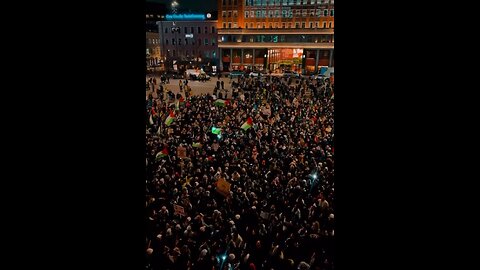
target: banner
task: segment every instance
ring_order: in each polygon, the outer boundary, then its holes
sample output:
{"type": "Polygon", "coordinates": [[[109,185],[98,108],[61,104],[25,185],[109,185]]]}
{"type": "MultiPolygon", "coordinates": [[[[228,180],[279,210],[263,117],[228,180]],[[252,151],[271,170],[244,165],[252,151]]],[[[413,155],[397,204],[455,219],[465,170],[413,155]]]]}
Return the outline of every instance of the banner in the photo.
{"type": "Polygon", "coordinates": [[[231,184],[226,181],[225,179],[221,178],[217,181],[217,186],[216,191],[222,195],[226,197],[228,197],[230,194],[230,188],[231,184]]]}
{"type": "Polygon", "coordinates": [[[174,207],[174,213],[175,215],[186,216],[185,214],[184,207],[175,204],[174,207]]]}

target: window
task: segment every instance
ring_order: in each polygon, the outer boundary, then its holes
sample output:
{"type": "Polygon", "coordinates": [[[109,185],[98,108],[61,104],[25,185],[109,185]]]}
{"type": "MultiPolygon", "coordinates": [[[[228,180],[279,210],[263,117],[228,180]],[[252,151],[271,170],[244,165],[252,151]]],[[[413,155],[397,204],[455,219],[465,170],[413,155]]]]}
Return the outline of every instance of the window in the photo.
{"type": "Polygon", "coordinates": [[[238,28],[237,22],[234,22],[233,24],[233,28],[238,28]]]}
{"type": "Polygon", "coordinates": [[[261,28],[261,24],[259,23],[257,23],[257,28],[261,28]]]}
{"type": "Polygon", "coordinates": [[[207,34],[208,32],[208,27],[205,27],[205,32],[203,33],[207,34]]]}
{"type": "Polygon", "coordinates": [[[279,10],[275,10],[275,17],[278,17],[276,18],[280,17],[280,13],[279,10]]]}
{"type": "Polygon", "coordinates": [[[286,28],[286,23],[282,23],[282,28],[286,28]]]}
{"type": "Polygon", "coordinates": [[[250,17],[254,18],[255,16],[255,15],[254,11],[250,11],[250,17]]]}
{"type": "Polygon", "coordinates": [[[223,4],[225,7],[226,3],[226,0],[223,0],[222,2],[222,6],[223,4]]]}
{"type": "Polygon", "coordinates": [[[298,9],[295,11],[295,14],[298,18],[300,15],[301,11],[302,10],[298,9]]]}
{"type": "Polygon", "coordinates": [[[169,41],[168,43],[168,39],[165,39],[165,44],[168,45],[169,41]]]}
{"type": "Polygon", "coordinates": [[[302,23],[302,27],[303,29],[306,28],[305,24],[307,23],[303,22],[302,23]]]}
{"type": "Polygon", "coordinates": [[[249,11],[245,11],[245,18],[248,18],[249,16],[249,11]]]}
{"type": "Polygon", "coordinates": [[[184,31],[186,35],[188,33],[187,28],[188,27],[184,27],[184,31]]]}
{"type": "Polygon", "coordinates": [[[273,10],[269,10],[268,13],[268,17],[271,18],[273,17],[273,10]]]}
{"type": "Polygon", "coordinates": [[[226,17],[226,11],[222,11],[222,17],[226,17]]]}
{"type": "Polygon", "coordinates": [[[282,0],[283,7],[284,5],[285,7],[288,3],[288,0],[282,0]]]}
{"type": "Polygon", "coordinates": [[[236,5],[238,4],[237,1],[238,0],[233,0],[233,5],[237,6],[236,5]]]}
{"type": "Polygon", "coordinates": [[[212,26],[212,33],[215,33],[215,28],[216,27],[212,26]]]}
{"type": "Polygon", "coordinates": [[[302,10],[302,16],[305,17],[307,16],[307,10],[302,10]]]}
{"type": "Polygon", "coordinates": [[[257,18],[261,18],[261,11],[257,10],[256,12],[256,16],[257,18]]]}
{"type": "Polygon", "coordinates": [[[211,41],[212,46],[215,46],[215,38],[212,38],[212,43],[211,41]]]}
{"type": "Polygon", "coordinates": [[[313,22],[310,22],[310,26],[308,27],[313,28],[314,28],[313,22]]]}
{"type": "Polygon", "coordinates": [[[207,52],[209,51],[205,52],[205,57],[208,58],[209,56],[209,52],[207,52]]]}
{"type": "Polygon", "coordinates": [[[310,16],[315,16],[315,9],[311,9],[310,12],[310,16]]]}
{"type": "Polygon", "coordinates": [[[269,28],[273,28],[273,24],[271,23],[269,23],[269,28]]]}
{"type": "Polygon", "coordinates": [[[262,11],[262,18],[266,18],[267,17],[267,13],[266,10],[262,10],[261,13],[262,11]]]}
{"type": "Polygon", "coordinates": [[[328,23],[324,22],[323,21],[323,26],[321,27],[326,28],[327,25],[326,24],[328,23]]]}
{"type": "Polygon", "coordinates": [[[321,11],[322,10],[318,9],[316,11],[316,16],[319,17],[321,16],[321,11]]]}
{"type": "Polygon", "coordinates": [[[232,17],[232,11],[228,11],[228,17],[232,17]]]}
{"type": "Polygon", "coordinates": [[[254,23],[250,23],[250,28],[254,28],[254,23]]]}
{"type": "Polygon", "coordinates": [[[295,28],[300,28],[300,23],[296,22],[295,24],[295,28]]]}
{"type": "Polygon", "coordinates": [[[245,6],[249,6],[249,4],[250,0],[245,0],[245,6]]]}
{"type": "Polygon", "coordinates": [[[185,41],[185,45],[188,45],[188,39],[186,37],[185,41]]]}
{"type": "Polygon", "coordinates": [[[201,34],[201,28],[199,26],[198,28],[197,31],[198,29],[198,34],[201,34]]]}
{"type": "Polygon", "coordinates": [[[178,40],[178,45],[182,45],[182,39],[180,37],[178,40]]]}
{"type": "Polygon", "coordinates": [[[301,5],[301,0],[297,0],[297,5],[301,5]]]}
{"type": "Polygon", "coordinates": [[[228,5],[232,5],[232,0],[229,0],[228,3],[228,5]]]}
{"type": "Polygon", "coordinates": [[[266,23],[264,23],[262,24],[263,28],[266,28],[266,23]]]}
{"type": "Polygon", "coordinates": [[[222,28],[225,29],[226,27],[226,23],[225,22],[222,24],[222,28]]]}
{"type": "Polygon", "coordinates": [[[330,12],[330,16],[332,16],[333,18],[334,14],[334,9],[331,9],[330,12]]]}
{"type": "Polygon", "coordinates": [[[228,24],[228,28],[232,28],[232,23],[230,21],[228,24]]]}
{"type": "Polygon", "coordinates": [[[245,23],[245,28],[248,29],[249,27],[248,28],[248,23],[245,23]]]}
{"type": "Polygon", "coordinates": [[[279,28],[279,23],[277,21],[275,24],[275,28],[279,28]]]}
{"type": "Polygon", "coordinates": [[[332,22],[329,22],[329,28],[332,28],[332,22]]]}
{"type": "Polygon", "coordinates": [[[165,33],[168,33],[168,28],[165,28],[165,33]]]}
{"type": "Polygon", "coordinates": [[[328,10],[326,9],[324,9],[324,10],[323,14],[324,12],[323,16],[328,16],[328,10]]]}
{"type": "Polygon", "coordinates": [[[172,45],[176,45],[175,39],[173,37],[172,40],[172,45]]]}

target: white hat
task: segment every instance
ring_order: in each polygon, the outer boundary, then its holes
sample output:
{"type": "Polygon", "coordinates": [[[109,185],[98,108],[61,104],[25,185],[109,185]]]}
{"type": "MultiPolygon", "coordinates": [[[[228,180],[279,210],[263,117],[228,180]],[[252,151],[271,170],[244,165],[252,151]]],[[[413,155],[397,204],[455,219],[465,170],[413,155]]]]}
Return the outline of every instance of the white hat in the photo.
{"type": "Polygon", "coordinates": [[[332,212],[329,216],[329,219],[334,219],[334,214],[332,212]]]}
{"type": "Polygon", "coordinates": [[[231,261],[235,260],[235,256],[232,252],[231,255],[230,253],[228,257],[229,259],[231,261]]]}
{"type": "Polygon", "coordinates": [[[240,215],[238,214],[236,214],[235,216],[235,220],[236,218],[237,220],[240,219],[240,215]]]}
{"type": "Polygon", "coordinates": [[[151,255],[153,253],[153,249],[152,248],[148,248],[146,251],[148,255],[151,255]]]}

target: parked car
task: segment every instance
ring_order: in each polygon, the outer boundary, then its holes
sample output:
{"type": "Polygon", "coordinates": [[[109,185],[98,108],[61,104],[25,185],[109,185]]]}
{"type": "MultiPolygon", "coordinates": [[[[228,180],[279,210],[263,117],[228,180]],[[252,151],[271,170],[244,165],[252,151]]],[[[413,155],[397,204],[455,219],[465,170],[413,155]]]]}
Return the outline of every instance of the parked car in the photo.
{"type": "Polygon", "coordinates": [[[257,71],[252,71],[254,72],[250,72],[249,75],[251,77],[258,77],[262,76],[261,73],[260,73],[257,71]]]}
{"type": "Polygon", "coordinates": [[[287,70],[286,72],[285,70],[282,76],[284,78],[289,78],[291,77],[296,78],[300,78],[301,76],[300,74],[294,71],[287,70]]]}
{"type": "Polygon", "coordinates": [[[244,73],[243,72],[238,70],[233,70],[235,71],[230,72],[229,76],[230,78],[234,78],[239,77],[244,75],[244,73]]]}

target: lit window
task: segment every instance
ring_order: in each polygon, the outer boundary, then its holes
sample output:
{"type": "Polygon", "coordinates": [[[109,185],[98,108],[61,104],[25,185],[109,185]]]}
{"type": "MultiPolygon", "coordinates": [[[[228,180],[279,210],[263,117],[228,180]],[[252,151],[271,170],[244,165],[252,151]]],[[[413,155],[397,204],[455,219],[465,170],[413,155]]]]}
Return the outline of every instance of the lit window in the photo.
{"type": "Polygon", "coordinates": [[[321,11],[322,10],[318,9],[316,11],[316,16],[319,17],[321,16],[321,11]]]}
{"type": "Polygon", "coordinates": [[[208,38],[205,38],[204,43],[205,41],[204,45],[208,45],[208,38]]]}
{"type": "Polygon", "coordinates": [[[249,11],[246,11],[245,14],[245,18],[248,18],[249,16],[249,11]]]}
{"type": "Polygon", "coordinates": [[[233,24],[233,28],[238,28],[237,22],[234,22],[233,24]]]}
{"type": "Polygon", "coordinates": [[[226,17],[226,11],[222,11],[222,17],[226,17]]]}

